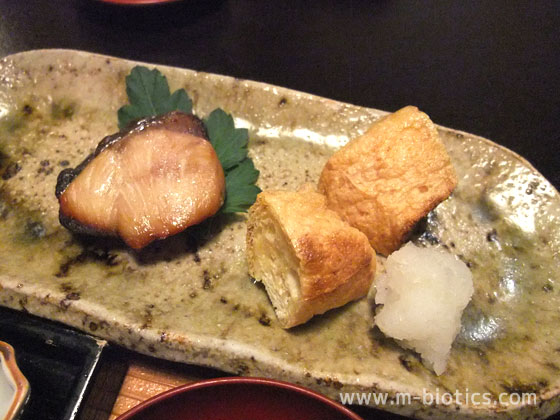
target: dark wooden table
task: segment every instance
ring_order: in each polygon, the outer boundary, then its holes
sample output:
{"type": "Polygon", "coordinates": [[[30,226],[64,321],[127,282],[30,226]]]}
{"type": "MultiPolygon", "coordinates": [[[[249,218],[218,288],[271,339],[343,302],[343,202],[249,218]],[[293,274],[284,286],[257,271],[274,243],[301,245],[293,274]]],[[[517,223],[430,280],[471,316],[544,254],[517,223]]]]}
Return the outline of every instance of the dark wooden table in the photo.
{"type": "Polygon", "coordinates": [[[444,1],[423,2],[376,0],[279,0],[186,0],[172,6],[137,9],[104,7],[94,0],[0,0],[0,55],[41,48],[68,48],[85,50],[132,59],[218,73],[266,82],[364,106],[391,111],[412,103],[429,114],[436,123],[487,137],[523,155],[558,188],[560,184],[560,1],[444,1]]]}
{"type": "Polygon", "coordinates": [[[514,150],[527,158],[556,186],[560,186],[560,117],[560,1],[446,1],[420,2],[377,0],[228,0],[186,0],[171,8],[152,8],[145,13],[123,8],[103,8],[94,0],[0,0],[0,55],[38,48],[75,48],[127,58],[224,74],[276,84],[355,104],[393,111],[407,104],[417,105],[437,123],[487,137],[514,150]]]}

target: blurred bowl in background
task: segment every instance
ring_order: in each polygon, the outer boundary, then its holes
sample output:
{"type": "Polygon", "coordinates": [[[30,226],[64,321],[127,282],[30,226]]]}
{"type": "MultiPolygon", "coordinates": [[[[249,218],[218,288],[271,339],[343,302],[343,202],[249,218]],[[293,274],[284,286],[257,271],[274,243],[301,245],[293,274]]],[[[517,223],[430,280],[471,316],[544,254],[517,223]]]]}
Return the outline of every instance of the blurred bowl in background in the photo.
{"type": "Polygon", "coordinates": [[[201,17],[212,14],[220,10],[225,0],[81,0],[76,3],[79,11],[84,19],[93,20],[100,24],[110,27],[117,25],[149,32],[159,31],[173,25],[180,27],[197,22],[201,17]]]}
{"type": "Polygon", "coordinates": [[[0,420],[12,420],[17,418],[21,412],[29,394],[29,384],[27,380],[21,372],[16,363],[15,354],[13,347],[7,343],[0,341],[0,420]]]}
{"type": "Polygon", "coordinates": [[[162,4],[171,3],[176,3],[184,0],[95,0],[102,3],[118,5],[138,6],[142,6],[162,4]]]}
{"type": "Polygon", "coordinates": [[[230,377],[197,382],[178,387],[149,399],[120,416],[117,420],[250,420],[363,420],[340,404],[322,395],[308,389],[289,383],[267,379],[253,378],[230,377]]]}

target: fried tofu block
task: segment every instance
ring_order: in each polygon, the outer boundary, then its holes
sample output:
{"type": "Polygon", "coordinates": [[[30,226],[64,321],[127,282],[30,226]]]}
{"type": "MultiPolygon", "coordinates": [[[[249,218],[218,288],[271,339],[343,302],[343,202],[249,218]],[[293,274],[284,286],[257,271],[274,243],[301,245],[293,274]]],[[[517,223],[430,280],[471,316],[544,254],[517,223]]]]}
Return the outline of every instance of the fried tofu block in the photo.
{"type": "Polygon", "coordinates": [[[289,192],[285,191],[266,191],[259,194],[255,203],[250,209],[247,227],[247,256],[250,275],[264,284],[282,327],[289,328],[307,321],[314,315],[342,305],[366,295],[373,280],[376,265],[375,254],[364,234],[346,223],[333,211],[327,209],[324,196],[314,191],[289,192]]]}
{"type": "Polygon", "coordinates": [[[408,106],[374,123],[366,133],[350,142],[329,159],[320,176],[319,191],[326,195],[328,207],[336,212],[351,225],[365,233],[374,249],[380,254],[388,255],[400,247],[407,234],[415,224],[438,204],[450,195],[458,182],[448,155],[438,136],[436,128],[427,115],[412,106],[408,106]]]}

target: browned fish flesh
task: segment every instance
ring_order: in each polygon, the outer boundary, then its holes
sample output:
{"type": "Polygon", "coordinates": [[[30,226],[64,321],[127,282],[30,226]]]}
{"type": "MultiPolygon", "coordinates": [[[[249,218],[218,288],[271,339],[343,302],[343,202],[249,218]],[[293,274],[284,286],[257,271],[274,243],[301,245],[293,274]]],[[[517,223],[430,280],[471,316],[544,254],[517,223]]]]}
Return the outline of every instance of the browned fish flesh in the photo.
{"type": "Polygon", "coordinates": [[[75,233],[120,236],[131,248],[140,249],[153,241],[171,236],[214,215],[223,203],[225,192],[225,179],[222,167],[214,149],[209,141],[202,121],[193,115],[175,111],[161,116],[138,121],[126,130],[104,138],[93,153],[74,169],[66,169],[58,175],[56,194],[60,204],[60,220],[63,225],[75,233]]]}

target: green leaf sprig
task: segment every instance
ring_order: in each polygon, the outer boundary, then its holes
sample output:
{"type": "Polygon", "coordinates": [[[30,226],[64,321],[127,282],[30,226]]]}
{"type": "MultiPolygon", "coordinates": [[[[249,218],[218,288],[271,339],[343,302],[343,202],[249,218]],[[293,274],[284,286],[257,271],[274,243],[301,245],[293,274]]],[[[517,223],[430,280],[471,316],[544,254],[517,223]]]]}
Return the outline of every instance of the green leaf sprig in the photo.
{"type": "MultiPolygon", "coordinates": [[[[236,128],[232,116],[218,108],[211,112],[207,119],[203,120],[211,143],[215,150],[223,168],[226,180],[226,198],[219,212],[228,213],[246,212],[251,205],[255,202],[257,194],[261,191],[256,185],[259,174],[252,161],[248,156],[248,130],[236,128]]],[[[177,90],[171,94],[167,80],[163,74],[156,69],[151,70],[142,66],[135,66],[126,78],[126,87],[129,103],[118,110],[118,123],[120,130],[124,129],[132,122],[142,118],[157,116],[176,110],[192,114],[192,101],[184,89],[177,90]]]]}
{"type": "Polygon", "coordinates": [[[214,110],[204,122],[211,143],[215,149],[224,171],[226,180],[226,198],[221,210],[224,213],[246,212],[249,207],[255,202],[257,194],[262,190],[255,185],[259,175],[259,171],[255,169],[253,162],[248,156],[248,130],[235,128],[233,117],[219,108],[214,110]]]}
{"type": "Polygon", "coordinates": [[[130,104],[122,107],[118,110],[118,121],[119,129],[123,130],[132,122],[143,118],[161,115],[175,110],[179,110],[189,114],[192,113],[192,101],[189,97],[184,89],[180,89],[171,94],[166,77],[156,69],[151,70],[142,66],[135,66],[126,78],[126,91],[130,104]]]}

